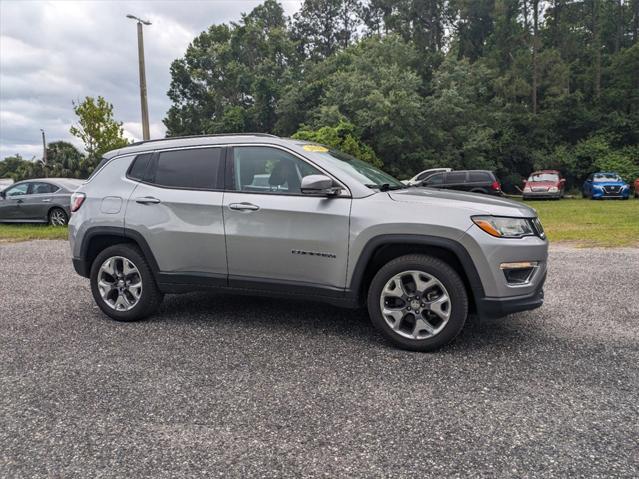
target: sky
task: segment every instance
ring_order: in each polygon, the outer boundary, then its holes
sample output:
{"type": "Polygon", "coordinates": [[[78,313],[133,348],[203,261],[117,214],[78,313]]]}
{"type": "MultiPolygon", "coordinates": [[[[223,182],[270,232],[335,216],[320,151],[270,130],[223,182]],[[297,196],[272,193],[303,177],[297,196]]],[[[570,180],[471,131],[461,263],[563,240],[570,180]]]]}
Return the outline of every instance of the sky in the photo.
{"type": "MultiPolygon", "coordinates": [[[[26,159],[42,156],[41,128],[45,130],[47,142],[66,140],[81,148],[81,143],[69,134],[69,129],[76,119],[71,104],[88,96],[103,96],[114,105],[114,115],[123,125],[125,136],[137,141],[142,137],[139,90],[136,23],[124,16],[130,13],[153,23],[144,27],[144,41],[151,138],[162,138],[165,132],[162,120],[170,105],[167,94],[170,82],[170,63],[183,55],[192,39],[211,25],[239,20],[243,12],[249,13],[261,1],[257,0],[108,1],[104,0],[63,1],[0,0],[0,159],[19,153],[26,159]]],[[[290,17],[299,7],[301,0],[279,0],[290,17]]]]}

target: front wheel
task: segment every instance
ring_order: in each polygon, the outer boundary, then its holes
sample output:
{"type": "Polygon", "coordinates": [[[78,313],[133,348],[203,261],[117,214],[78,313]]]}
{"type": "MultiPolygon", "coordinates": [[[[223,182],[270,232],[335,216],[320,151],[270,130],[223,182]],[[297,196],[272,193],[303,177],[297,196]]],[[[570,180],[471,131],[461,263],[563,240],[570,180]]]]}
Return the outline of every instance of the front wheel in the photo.
{"type": "Polygon", "coordinates": [[[415,351],[432,351],[441,347],[453,340],[463,328],[468,312],[468,299],[465,287],[459,275],[446,263],[434,257],[423,255],[405,255],[389,262],[378,271],[370,285],[367,302],[369,314],[374,325],[389,339],[402,348],[415,351]]]}
{"type": "Polygon", "coordinates": [[[128,244],[118,244],[107,248],[97,255],[92,264],[90,275],[91,289],[95,301],[102,311],[110,317],[118,321],[133,321],[142,319],[153,313],[161,304],[163,297],[156,284],[150,266],[138,248],[128,244]]]}

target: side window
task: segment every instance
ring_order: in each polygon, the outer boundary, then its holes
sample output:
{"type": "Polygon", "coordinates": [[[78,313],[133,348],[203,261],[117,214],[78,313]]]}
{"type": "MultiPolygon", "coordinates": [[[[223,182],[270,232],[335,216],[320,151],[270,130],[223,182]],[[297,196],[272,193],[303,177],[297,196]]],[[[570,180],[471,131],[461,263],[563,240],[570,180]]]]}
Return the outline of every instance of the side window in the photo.
{"type": "Polygon", "coordinates": [[[321,174],[323,173],[308,163],[290,154],[276,148],[259,146],[251,147],[233,147],[233,177],[235,189],[240,191],[266,193],[293,194],[301,194],[301,179],[306,176],[321,174]]]}
{"type": "Polygon", "coordinates": [[[424,172],[417,176],[417,178],[415,179],[420,181],[425,179],[431,173],[427,172],[424,172]]]}
{"type": "Polygon", "coordinates": [[[449,183],[462,183],[466,181],[466,172],[449,172],[448,174],[447,172],[446,182],[449,183]]]}
{"type": "Polygon", "coordinates": [[[153,183],[162,186],[172,188],[197,189],[219,189],[218,178],[220,177],[219,172],[222,162],[222,148],[201,148],[197,149],[185,149],[161,152],[156,161],[153,183]]]}
{"type": "Polygon", "coordinates": [[[150,171],[149,164],[152,158],[153,154],[151,153],[144,153],[146,154],[137,155],[134,159],[131,165],[127,176],[131,179],[142,181],[150,181],[150,171]]]}
{"type": "Polygon", "coordinates": [[[26,195],[28,192],[29,187],[30,183],[22,183],[9,188],[6,192],[6,196],[9,197],[19,196],[26,195]]]}
{"type": "Polygon", "coordinates": [[[491,178],[489,174],[485,172],[472,171],[470,172],[469,173],[469,182],[492,182],[491,178]]]}
{"type": "Polygon", "coordinates": [[[33,182],[29,194],[50,194],[56,192],[59,188],[53,184],[40,182],[33,182]]]}
{"type": "Polygon", "coordinates": [[[439,174],[435,174],[428,178],[424,183],[426,185],[438,185],[443,183],[444,174],[440,173],[439,174]]]}

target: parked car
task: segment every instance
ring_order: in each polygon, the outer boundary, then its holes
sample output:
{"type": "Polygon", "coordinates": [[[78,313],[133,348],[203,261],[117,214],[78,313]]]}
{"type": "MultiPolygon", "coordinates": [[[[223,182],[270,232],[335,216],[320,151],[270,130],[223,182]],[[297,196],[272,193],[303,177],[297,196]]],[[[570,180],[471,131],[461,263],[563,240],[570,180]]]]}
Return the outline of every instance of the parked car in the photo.
{"type": "Polygon", "coordinates": [[[409,186],[416,186],[422,183],[426,179],[430,176],[435,173],[452,171],[452,168],[435,168],[429,169],[423,171],[416,175],[412,178],[408,180],[402,180],[402,183],[409,186]]]}
{"type": "Polygon", "coordinates": [[[531,173],[525,182],[523,192],[523,199],[559,199],[564,196],[565,180],[557,170],[542,170],[531,173]]]}
{"type": "Polygon", "coordinates": [[[73,192],[82,184],[83,180],[60,178],[47,178],[43,179],[34,179],[17,182],[0,192],[0,222],[6,222],[21,223],[25,222],[40,223],[47,223],[53,225],[66,225],[70,215],[70,199],[73,192]]]}
{"type": "Polygon", "coordinates": [[[630,195],[630,187],[616,172],[598,172],[588,176],[582,187],[582,194],[584,198],[599,199],[614,198],[628,200],[630,195]]]}
{"type": "Polygon", "coordinates": [[[159,139],[135,144],[109,153],[93,176],[73,194],[69,236],[75,271],[90,279],[92,295],[103,312],[115,320],[132,321],[153,314],[166,294],[218,287],[245,294],[314,299],[354,308],[366,305],[373,324],[397,345],[412,350],[429,351],[450,342],[461,330],[470,311],[481,317],[496,317],[541,306],[546,272],[548,243],[535,211],[520,203],[500,198],[484,198],[469,193],[408,187],[374,166],[322,145],[261,134],[159,139]],[[267,174],[269,187],[263,189],[261,175],[267,174]]]}
{"type": "Polygon", "coordinates": [[[493,172],[486,170],[457,170],[449,172],[433,174],[421,183],[421,186],[433,188],[439,188],[473,192],[501,196],[502,192],[500,183],[493,172]]]}
{"type": "Polygon", "coordinates": [[[637,178],[634,182],[634,196],[635,198],[639,198],[639,178],[637,178]]]}

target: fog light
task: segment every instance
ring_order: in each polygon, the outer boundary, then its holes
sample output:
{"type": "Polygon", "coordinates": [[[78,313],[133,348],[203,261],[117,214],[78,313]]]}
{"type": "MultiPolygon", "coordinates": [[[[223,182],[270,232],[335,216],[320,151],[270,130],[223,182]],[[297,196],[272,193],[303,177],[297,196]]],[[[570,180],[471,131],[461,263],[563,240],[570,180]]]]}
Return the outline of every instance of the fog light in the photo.
{"type": "Polygon", "coordinates": [[[507,283],[517,285],[527,284],[530,280],[535,270],[538,266],[538,262],[525,261],[523,262],[501,263],[500,268],[504,274],[507,283]]]}

